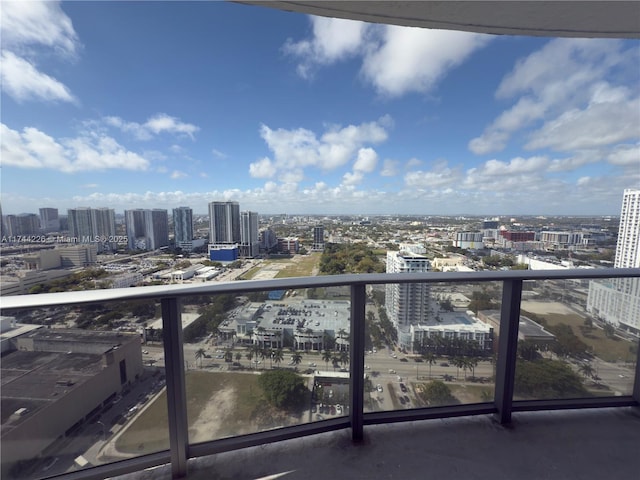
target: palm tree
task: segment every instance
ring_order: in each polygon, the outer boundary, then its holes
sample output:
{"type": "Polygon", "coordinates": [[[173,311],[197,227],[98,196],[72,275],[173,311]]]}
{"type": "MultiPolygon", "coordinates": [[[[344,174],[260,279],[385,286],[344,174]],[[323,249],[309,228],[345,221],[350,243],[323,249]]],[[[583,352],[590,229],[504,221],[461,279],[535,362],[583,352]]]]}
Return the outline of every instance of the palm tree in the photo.
{"type": "Polygon", "coordinates": [[[270,369],[274,368],[273,367],[273,356],[274,352],[272,348],[268,348],[264,349],[265,356],[264,358],[268,357],[270,361],[270,369]]]}
{"type": "Polygon", "coordinates": [[[322,353],[322,360],[325,361],[326,365],[327,370],[329,361],[331,361],[332,357],[332,353],[328,350],[324,350],[322,353]]]}
{"type": "Polygon", "coordinates": [[[592,377],[594,374],[594,370],[592,366],[588,363],[584,363],[579,366],[579,370],[584,376],[584,377],[586,381],[587,377],[592,377]]]}
{"type": "Polygon", "coordinates": [[[202,368],[202,359],[205,356],[206,352],[203,348],[199,348],[195,353],[195,357],[196,361],[199,360],[200,360],[200,368],[202,368]]]}
{"type": "MultiPolygon", "coordinates": [[[[344,336],[346,336],[347,333],[345,329],[343,328],[342,328],[337,331],[338,338],[339,336],[340,340],[342,340],[344,336]]],[[[343,347],[342,341],[341,343],[340,341],[340,349],[344,348],[343,347]]]]}
{"type": "Polygon", "coordinates": [[[252,350],[250,348],[245,355],[245,356],[249,361],[250,367],[250,369],[252,364],[251,364],[254,354],[252,350]]]}
{"type": "Polygon", "coordinates": [[[267,349],[263,348],[259,350],[259,354],[260,358],[263,362],[265,361],[267,357],[271,358],[270,351],[270,349],[267,349]]]}
{"type": "Polygon", "coordinates": [[[478,357],[472,356],[471,357],[467,357],[467,362],[468,366],[471,370],[472,374],[472,378],[475,378],[475,368],[478,364],[480,360],[478,357]]]}
{"type": "Polygon", "coordinates": [[[422,356],[424,360],[429,366],[429,379],[431,379],[431,371],[432,365],[433,365],[437,362],[438,358],[434,353],[430,352],[426,352],[426,353],[422,355],[422,356]]]}
{"type": "Polygon", "coordinates": [[[302,354],[298,351],[294,351],[293,355],[292,356],[292,361],[297,371],[297,367],[302,361],[302,354]]]}
{"type": "Polygon", "coordinates": [[[459,369],[464,366],[465,363],[463,358],[458,356],[454,356],[450,361],[457,369],[457,373],[456,378],[459,379],[459,369]]]}
{"type": "Polygon", "coordinates": [[[284,355],[282,350],[283,349],[279,348],[272,352],[272,358],[278,367],[280,363],[284,358],[284,355]]]}
{"type": "Polygon", "coordinates": [[[346,364],[347,365],[349,364],[350,358],[349,353],[346,351],[341,351],[339,354],[339,362],[344,365],[346,364]]]}

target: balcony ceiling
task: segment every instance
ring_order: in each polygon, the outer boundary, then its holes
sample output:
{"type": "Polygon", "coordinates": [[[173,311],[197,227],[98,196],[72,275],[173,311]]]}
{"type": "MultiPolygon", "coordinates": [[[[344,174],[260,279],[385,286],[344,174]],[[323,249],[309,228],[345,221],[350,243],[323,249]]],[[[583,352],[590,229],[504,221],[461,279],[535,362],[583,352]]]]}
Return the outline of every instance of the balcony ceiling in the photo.
{"type": "Polygon", "coordinates": [[[530,1],[510,2],[504,1],[241,1],[237,3],[250,4],[307,14],[405,26],[511,35],[594,38],[599,37],[622,38],[640,38],[640,1],[530,1]]]}

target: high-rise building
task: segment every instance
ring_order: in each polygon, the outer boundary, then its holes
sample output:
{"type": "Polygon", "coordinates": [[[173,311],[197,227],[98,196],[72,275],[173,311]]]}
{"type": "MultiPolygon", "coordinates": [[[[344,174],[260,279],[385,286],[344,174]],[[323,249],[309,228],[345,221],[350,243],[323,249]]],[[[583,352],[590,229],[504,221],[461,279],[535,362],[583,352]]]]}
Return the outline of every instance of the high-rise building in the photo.
{"type": "Polygon", "coordinates": [[[623,195],[619,228],[614,267],[617,268],[640,268],[640,189],[625,189],[623,195]]]}
{"type": "Polygon", "coordinates": [[[125,226],[129,250],[153,250],[169,245],[168,234],[169,230],[168,225],[168,211],[161,209],[136,209],[125,211],[125,226]]]}
{"type": "Polygon", "coordinates": [[[169,242],[168,211],[161,209],[145,210],[145,226],[148,250],[155,250],[161,247],[168,246],[169,242]]]}
{"type": "Polygon", "coordinates": [[[209,203],[209,220],[210,224],[209,241],[210,244],[239,244],[241,240],[240,235],[240,211],[238,202],[214,202],[209,203]]]}
{"type": "Polygon", "coordinates": [[[94,209],[86,207],[79,207],[74,209],[68,209],[68,219],[70,236],[74,238],[76,243],[85,244],[96,244],[98,252],[113,250],[118,246],[113,240],[115,236],[115,215],[114,210],[106,207],[94,209]]]}
{"type": "MultiPolygon", "coordinates": [[[[385,301],[387,313],[397,330],[398,336],[398,343],[405,348],[412,348],[410,327],[429,320],[432,314],[430,285],[425,283],[397,284],[389,283],[386,287],[385,301]]],[[[405,273],[428,272],[431,268],[429,259],[423,255],[401,250],[387,252],[386,273],[405,273]]]]}
{"type": "Polygon", "coordinates": [[[6,220],[7,233],[11,237],[17,237],[37,234],[39,231],[39,220],[37,215],[26,213],[16,215],[7,215],[6,220]]]}
{"type": "Polygon", "coordinates": [[[40,228],[42,232],[46,233],[51,232],[55,232],[60,231],[60,222],[57,208],[50,208],[46,207],[39,209],[40,219],[40,228]]]}
{"type": "Polygon", "coordinates": [[[316,225],[313,230],[313,238],[312,251],[323,251],[325,246],[324,239],[324,225],[316,225]]]}
{"type": "Polygon", "coordinates": [[[193,213],[191,208],[187,207],[178,207],[173,210],[174,240],[175,246],[180,248],[184,251],[190,252],[193,248],[193,213]]]}
{"type": "Polygon", "coordinates": [[[244,211],[240,213],[240,255],[246,257],[256,257],[259,253],[259,245],[258,214],[257,212],[248,211],[244,211]]]}
{"type": "Polygon", "coordinates": [[[77,243],[90,243],[89,239],[93,238],[95,235],[92,224],[91,213],[91,208],[87,207],[77,207],[67,211],[69,231],[71,237],[75,238],[77,243]]]}
{"type": "MultiPolygon", "coordinates": [[[[640,278],[623,278],[621,279],[599,280],[590,282],[586,310],[600,320],[640,337],[640,278]]],[[[614,268],[640,268],[640,190],[634,189],[626,189],[623,194],[618,237],[614,264],[614,268]]]]}

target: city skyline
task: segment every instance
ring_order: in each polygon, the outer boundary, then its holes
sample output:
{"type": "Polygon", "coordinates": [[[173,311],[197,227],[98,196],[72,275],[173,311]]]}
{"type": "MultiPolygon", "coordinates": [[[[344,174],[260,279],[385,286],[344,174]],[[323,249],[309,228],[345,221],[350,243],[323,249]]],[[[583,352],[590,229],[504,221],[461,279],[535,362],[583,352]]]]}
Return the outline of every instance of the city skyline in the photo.
{"type": "Polygon", "coordinates": [[[636,40],[564,39],[500,36],[386,26],[308,16],[225,2],[4,2],[2,12],[3,47],[2,118],[2,205],[4,215],[34,212],[49,205],[63,211],[82,206],[116,210],[191,207],[196,214],[204,213],[211,201],[238,201],[246,210],[275,215],[294,205],[298,214],[489,215],[618,215],[621,191],[640,185],[640,44],[636,40]],[[117,31],[103,28],[106,23],[118,26],[117,31]]]}

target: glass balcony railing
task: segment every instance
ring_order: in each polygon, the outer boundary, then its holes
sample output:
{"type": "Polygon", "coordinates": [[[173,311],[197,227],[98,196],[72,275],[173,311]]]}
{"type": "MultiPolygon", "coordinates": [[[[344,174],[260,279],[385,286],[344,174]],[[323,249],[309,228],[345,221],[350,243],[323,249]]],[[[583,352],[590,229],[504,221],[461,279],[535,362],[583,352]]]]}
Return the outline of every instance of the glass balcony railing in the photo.
{"type": "Polygon", "coordinates": [[[349,427],[354,441],[362,440],[365,425],[464,415],[493,414],[503,423],[509,423],[514,411],[639,405],[640,393],[638,366],[639,269],[531,271],[421,274],[367,274],[73,292],[3,298],[2,427],[2,478],[36,479],[61,475],[66,478],[104,478],[170,462],[174,477],[184,475],[190,458],[349,427]],[[611,318],[620,320],[614,329],[611,318]]]}

